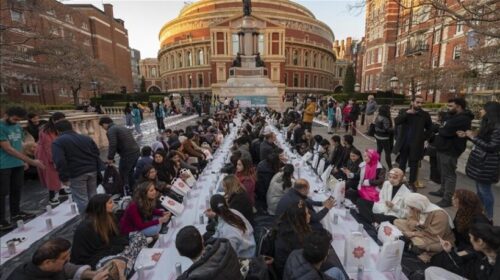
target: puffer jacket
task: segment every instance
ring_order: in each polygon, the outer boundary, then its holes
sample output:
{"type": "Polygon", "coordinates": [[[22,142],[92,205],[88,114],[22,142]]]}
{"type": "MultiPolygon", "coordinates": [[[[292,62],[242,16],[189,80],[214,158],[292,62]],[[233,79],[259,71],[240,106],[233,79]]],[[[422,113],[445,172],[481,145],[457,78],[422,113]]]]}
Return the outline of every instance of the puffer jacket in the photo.
{"type": "Polygon", "coordinates": [[[475,145],[469,156],[466,167],[466,172],[467,176],[481,183],[488,184],[499,182],[500,162],[500,124],[497,124],[490,134],[484,137],[476,137],[471,140],[475,145]]]}
{"type": "Polygon", "coordinates": [[[334,280],[334,279],[317,270],[314,266],[307,262],[303,256],[303,249],[295,250],[289,255],[286,263],[285,268],[283,275],[283,280],[334,280]]]}
{"type": "Polygon", "coordinates": [[[243,278],[240,272],[240,265],[236,254],[230,243],[227,239],[220,238],[213,241],[205,247],[205,250],[200,259],[199,259],[188,268],[182,275],[177,278],[177,280],[224,280],[231,279],[238,280],[243,278]]]}
{"type": "Polygon", "coordinates": [[[390,137],[392,132],[392,124],[390,119],[384,116],[378,115],[375,120],[375,138],[379,140],[389,140],[390,137]]]}
{"type": "Polygon", "coordinates": [[[116,152],[122,157],[130,155],[139,155],[140,150],[138,145],[133,136],[130,130],[121,125],[111,124],[108,129],[106,133],[108,140],[109,144],[108,153],[107,159],[112,160],[114,159],[116,152]]]}
{"type": "Polygon", "coordinates": [[[465,131],[471,129],[471,122],[474,116],[470,111],[464,111],[464,112],[451,115],[448,118],[440,128],[439,127],[438,133],[435,137],[435,145],[438,152],[448,155],[458,157],[465,151],[466,147],[466,139],[457,136],[457,131],[465,131]]]}

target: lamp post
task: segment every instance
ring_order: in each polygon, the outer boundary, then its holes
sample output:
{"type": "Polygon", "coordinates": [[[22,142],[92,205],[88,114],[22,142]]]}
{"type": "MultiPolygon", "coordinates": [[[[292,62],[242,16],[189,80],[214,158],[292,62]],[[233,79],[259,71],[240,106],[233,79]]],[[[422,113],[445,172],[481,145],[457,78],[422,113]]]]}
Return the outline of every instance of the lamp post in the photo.
{"type": "Polygon", "coordinates": [[[398,80],[397,76],[393,76],[389,81],[390,82],[391,92],[391,105],[392,107],[394,100],[393,102],[394,96],[394,92],[399,83],[399,78],[398,80]]]}
{"type": "Polygon", "coordinates": [[[93,91],[94,97],[97,98],[97,91],[96,93],[97,89],[98,81],[92,80],[91,83],[91,87],[93,91]]]}
{"type": "Polygon", "coordinates": [[[359,83],[355,83],[354,87],[354,91],[356,92],[360,92],[360,84],[359,83]]]}

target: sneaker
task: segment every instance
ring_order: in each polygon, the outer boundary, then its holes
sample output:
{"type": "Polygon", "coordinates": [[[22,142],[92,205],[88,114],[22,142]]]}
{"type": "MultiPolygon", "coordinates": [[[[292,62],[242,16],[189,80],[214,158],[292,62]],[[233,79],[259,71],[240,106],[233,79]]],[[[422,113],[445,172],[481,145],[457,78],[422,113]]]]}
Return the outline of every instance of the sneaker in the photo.
{"type": "Polygon", "coordinates": [[[37,216],[34,214],[21,211],[14,215],[13,215],[11,219],[15,221],[20,220],[28,220],[33,218],[37,216]]]}
{"type": "Polygon", "coordinates": [[[444,192],[438,191],[432,191],[428,193],[430,194],[429,195],[435,196],[438,197],[442,197],[444,196],[444,192]]]}
{"type": "Polygon", "coordinates": [[[444,199],[436,203],[436,205],[442,208],[447,208],[452,206],[452,203],[450,201],[446,200],[444,200],[444,199]]]}
{"type": "Polygon", "coordinates": [[[13,229],[14,229],[14,225],[10,223],[5,220],[4,220],[0,222],[0,231],[9,231],[13,229]]]}
{"type": "Polygon", "coordinates": [[[49,205],[51,205],[53,207],[58,206],[60,204],[60,200],[58,198],[54,197],[55,198],[49,199],[49,205]]]}
{"type": "Polygon", "coordinates": [[[59,195],[63,196],[67,196],[71,194],[71,189],[67,187],[65,187],[61,189],[60,188],[59,195]]]}

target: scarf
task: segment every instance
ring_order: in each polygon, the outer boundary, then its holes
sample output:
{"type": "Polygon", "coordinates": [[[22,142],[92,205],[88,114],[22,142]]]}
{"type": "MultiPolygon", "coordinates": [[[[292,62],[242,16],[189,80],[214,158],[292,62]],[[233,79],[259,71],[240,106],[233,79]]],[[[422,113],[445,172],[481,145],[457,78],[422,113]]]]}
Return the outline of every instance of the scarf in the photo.
{"type": "Polygon", "coordinates": [[[380,157],[380,156],[376,150],[372,149],[367,149],[366,152],[368,156],[370,162],[366,162],[365,169],[365,175],[363,179],[362,177],[363,181],[365,179],[372,180],[376,178],[376,173],[377,167],[380,157]]]}
{"type": "Polygon", "coordinates": [[[446,211],[441,208],[435,204],[431,203],[427,197],[421,194],[417,193],[408,193],[405,198],[405,202],[406,206],[410,206],[417,209],[421,211],[420,217],[419,224],[424,224],[427,218],[429,213],[439,210],[443,211],[448,214],[448,219],[450,227],[453,228],[453,221],[446,211]]]}

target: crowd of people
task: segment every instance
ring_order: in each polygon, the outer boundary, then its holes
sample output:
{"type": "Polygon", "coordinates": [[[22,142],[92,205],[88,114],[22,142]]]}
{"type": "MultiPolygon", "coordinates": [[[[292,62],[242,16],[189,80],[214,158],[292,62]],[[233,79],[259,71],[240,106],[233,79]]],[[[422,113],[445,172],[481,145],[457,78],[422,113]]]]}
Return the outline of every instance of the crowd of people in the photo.
{"type": "MultiPolygon", "coordinates": [[[[160,233],[166,232],[174,214],[163,208],[159,197],[168,196],[180,202],[186,198],[171,189],[175,179],[187,180],[191,176],[197,178],[230,131],[235,128],[233,120],[239,113],[242,122],[229,152],[229,160],[223,168],[222,193],[211,196],[209,206],[204,213],[209,220],[203,235],[194,226],[186,226],[177,233],[175,246],[180,255],[192,259],[193,263],[177,279],[243,279],[240,260],[249,260],[251,264],[260,263],[268,279],[347,279],[331,245],[332,236],[323,226],[322,221],[337,202],[331,197],[321,201],[311,200],[311,181],[294,177],[295,169],[278,143],[272,125],[285,132],[287,142],[298,155],[317,154],[325,163],[325,170],[332,170],[327,176],[346,183],[346,197],[356,205],[355,218],[375,231],[382,222],[390,222],[402,232],[406,251],[427,265],[425,279],[498,279],[500,275],[500,228],[492,224],[494,199],[491,187],[499,180],[500,150],[500,103],[487,102],[481,112],[481,124],[478,133],[471,131],[472,116],[463,99],[457,98],[449,100],[447,115],[442,114],[441,124],[433,123],[429,113],[422,109],[423,99],[419,97],[413,99],[409,108],[401,109],[393,121],[388,105],[378,106],[372,95],[362,110],[353,99],[343,105],[331,100],[325,105],[329,134],[338,133],[337,128],[344,126],[346,135],[333,134],[330,140],[312,132],[312,122],[321,109],[310,97],[298,110],[289,109],[282,113],[273,110],[239,109],[237,103],[226,99],[215,113],[184,129],[172,130],[158,124],[158,136],[154,142],[140,148],[127,124],[142,112],[133,106],[125,126],[117,124],[107,116],[100,117],[99,125],[106,131],[109,144],[106,160],[102,161],[96,144],[91,137],[76,133],[63,113],[53,113],[47,122],[41,123],[38,116],[30,115],[27,130],[36,144],[32,156],[23,152],[24,133],[19,123],[27,114],[22,108],[9,108],[0,124],[2,198],[0,208],[1,230],[13,229],[15,220],[32,218],[31,214],[21,211],[19,204],[25,169],[32,165],[36,168],[42,185],[48,189],[50,205],[58,205],[60,196],[71,195],[81,214],[81,220],[75,231],[72,244],[65,239],[52,239],[43,243],[36,251],[31,261],[17,268],[8,279],[68,279],[78,277],[95,280],[110,277],[130,277],[134,272],[134,262],[140,250],[155,243],[160,233]],[[443,198],[435,205],[424,195],[417,193],[419,161],[434,148],[433,179],[439,179],[440,189],[432,194],[443,198]],[[465,150],[467,140],[475,144],[467,161],[466,174],[476,182],[477,193],[455,188],[457,159],[465,150]],[[377,146],[363,150],[357,149],[354,136],[358,130],[357,121],[362,114],[367,127],[372,127],[377,146]],[[96,194],[97,185],[107,183],[102,177],[103,170],[113,169],[117,161],[118,167],[114,181],[120,186],[104,194],[96,194]],[[116,208],[114,195],[131,197],[131,202],[122,209],[116,208]],[[264,237],[259,234],[262,220],[270,221],[269,234],[264,237]],[[451,206],[458,210],[453,218],[444,208],[451,206]],[[7,218],[5,200],[9,195],[10,223],[7,218]],[[392,153],[397,154],[396,163],[392,162],[392,153]],[[382,151],[385,155],[385,166],[382,162],[382,151]]],[[[154,117],[163,123],[166,115],[157,104],[154,117]]],[[[140,120],[134,130],[140,134],[140,120]]]]}

